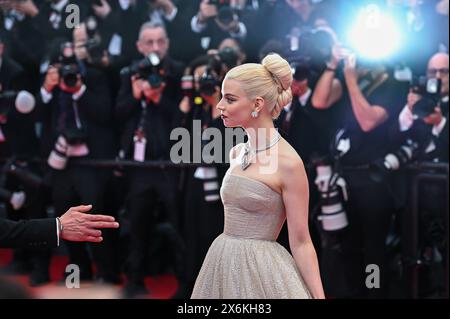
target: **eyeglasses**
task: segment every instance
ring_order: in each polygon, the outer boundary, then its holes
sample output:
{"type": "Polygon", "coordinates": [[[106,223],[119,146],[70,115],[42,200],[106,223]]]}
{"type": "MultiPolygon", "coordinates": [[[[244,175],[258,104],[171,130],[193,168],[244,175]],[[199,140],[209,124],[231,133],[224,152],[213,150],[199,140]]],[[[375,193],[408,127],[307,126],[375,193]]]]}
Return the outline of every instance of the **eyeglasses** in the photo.
{"type": "Polygon", "coordinates": [[[449,73],[449,68],[442,68],[438,69],[434,68],[431,68],[427,70],[428,76],[436,76],[439,72],[442,75],[448,75],[449,73]]]}
{"type": "Polygon", "coordinates": [[[156,44],[161,47],[166,45],[167,43],[167,39],[165,38],[160,38],[155,40],[151,39],[145,41],[143,40],[140,41],[143,45],[148,46],[152,46],[156,44]]]}

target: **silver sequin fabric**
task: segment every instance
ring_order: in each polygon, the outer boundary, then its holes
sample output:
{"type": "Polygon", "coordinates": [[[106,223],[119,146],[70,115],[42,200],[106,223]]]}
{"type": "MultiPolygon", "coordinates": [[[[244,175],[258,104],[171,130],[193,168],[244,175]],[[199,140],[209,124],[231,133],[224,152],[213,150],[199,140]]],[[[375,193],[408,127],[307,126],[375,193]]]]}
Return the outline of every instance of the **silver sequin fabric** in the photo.
{"type": "Polygon", "coordinates": [[[224,207],[225,217],[224,232],[215,239],[208,251],[196,281],[191,298],[198,299],[310,299],[311,296],[299,272],[292,256],[285,248],[276,242],[277,238],[286,219],[285,211],[281,195],[262,182],[240,175],[236,175],[229,170],[224,178],[220,192],[224,207]]]}

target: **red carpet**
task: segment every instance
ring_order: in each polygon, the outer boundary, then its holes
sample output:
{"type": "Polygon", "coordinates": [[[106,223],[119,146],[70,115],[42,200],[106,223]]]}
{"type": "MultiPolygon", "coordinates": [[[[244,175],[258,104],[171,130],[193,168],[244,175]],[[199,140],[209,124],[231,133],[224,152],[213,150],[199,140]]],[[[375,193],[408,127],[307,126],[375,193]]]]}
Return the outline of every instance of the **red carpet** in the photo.
{"type": "MultiPolygon", "coordinates": [[[[92,283],[88,282],[82,282],[79,289],[67,289],[63,283],[63,274],[68,261],[67,256],[53,256],[51,261],[50,270],[51,283],[35,288],[28,285],[29,275],[16,275],[6,277],[17,281],[23,285],[29,290],[31,294],[37,298],[57,298],[97,298],[106,299],[116,297],[123,285],[104,288],[93,287],[92,283]]],[[[142,297],[150,299],[168,299],[176,292],[178,285],[176,278],[172,275],[161,275],[163,276],[149,277],[145,277],[145,284],[147,288],[151,293],[142,297]]],[[[0,249],[0,269],[12,261],[12,249],[0,249]]]]}

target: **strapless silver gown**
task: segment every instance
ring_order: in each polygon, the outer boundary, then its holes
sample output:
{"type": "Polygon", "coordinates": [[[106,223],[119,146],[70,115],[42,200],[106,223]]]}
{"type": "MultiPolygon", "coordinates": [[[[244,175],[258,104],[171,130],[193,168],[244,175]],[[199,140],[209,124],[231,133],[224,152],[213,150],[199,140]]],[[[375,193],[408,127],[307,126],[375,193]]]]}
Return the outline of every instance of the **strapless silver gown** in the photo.
{"type": "Polygon", "coordinates": [[[286,219],[283,201],[280,194],[262,182],[234,173],[229,169],[224,178],[220,192],[224,207],[225,217],[224,232],[215,239],[208,251],[196,281],[191,298],[196,299],[284,299],[288,298],[309,299],[311,296],[298,270],[293,258],[285,248],[276,242],[277,238],[286,219]]]}

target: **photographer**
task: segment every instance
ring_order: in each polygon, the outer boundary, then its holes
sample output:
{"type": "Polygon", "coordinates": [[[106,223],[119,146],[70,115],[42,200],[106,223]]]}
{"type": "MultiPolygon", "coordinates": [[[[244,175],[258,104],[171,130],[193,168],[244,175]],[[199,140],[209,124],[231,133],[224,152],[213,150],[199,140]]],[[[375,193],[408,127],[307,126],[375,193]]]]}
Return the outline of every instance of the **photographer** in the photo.
{"type": "MultiPolygon", "coordinates": [[[[448,112],[449,76],[449,55],[444,53],[437,53],[430,58],[428,62],[426,81],[419,83],[419,87],[413,85],[407,99],[407,104],[398,117],[397,130],[398,137],[396,145],[397,152],[393,153],[394,157],[385,156],[384,164],[392,170],[409,162],[415,160],[423,162],[448,163],[449,156],[448,139],[449,131],[448,112]],[[398,158],[400,166],[391,165],[397,162],[393,158],[398,158]]],[[[419,215],[417,220],[419,241],[419,251],[413,253],[413,258],[420,258],[423,266],[419,268],[420,291],[418,296],[423,297],[441,298],[445,297],[445,258],[448,248],[448,243],[445,231],[446,210],[445,205],[448,195],[441,183],[429,181],[421,183],[419,187],[419,215]]],[[[412,223],[409,211],[404,211],[406,225],[412,223]]],[[[408,239],[410,232],[406,231],[403,236],[406,248],[409,244],[408,239]]],[[[408,189],[406,177],[402,188],[408,189]]],[[[428,173],[433,174],[432,169],[428,173]]],[[[412,229],[409,226],[406,230],[412,229]]]]}
{"type": "MultiPolygon", "coordinates": [[[[344,60],[344,76],[347,94],[341,99],[341,87],[344,83],[337,84],[336,71],[337,63],[329,64],[321,77],[314,93],[316,105],[337,108],[341,114],[339,118],[341,130],[336,135],[333,156],[343,168],[341,184],[345,190],[344,181],[346,182],[349,201],[346,206],[348,225],[342,224],[342,236],[337,247],[337,254],[333,253],[333,247],[324,247],[324,264],[325,280],[329,293],[338,297],[381,297],[385,295],[386,284],[385,251],[385,242],[394,209],[394,203],[389,188],[388,180],[377,181],[371,180],[369,167],[372,162],[383,156],[390,148],[389,128],[397,116],[401,103],[400,99],[404,88],[400,83],[394,80],[387,68],[380,63],[356,62],[356,56],[350,52],[343,53],[335,57],[344,60]],[[380,289],[369,289],[365,286],[366,266],[372,264],[379,265],[381,284],[380,289]],[[343,274],[336,279],[336,267],[343,274]],[[333,261],[327,260],[327,256],[335,256],[333,261]]],[[[329,234],[326,230],[322,232],[326,238],[329,234]]]]}
{"type": "MultiPolygon", "coordinates": [[[[419,134],[426,135],[420,139],[424,139],[419,147],[424,148],[419,152],[421,155],[418,160],[425,160],[437,162],[448,162],[448,105],[449,83],[449,58],[448,54],[442,53],[437,53],[428,61],[427,76],[427,80],[437,80],[441,82],[440,87],[442,92],[435,92],[436,98],[424,96],[419,94],[428,95],[427,87],[417,92],[413,89],[408,93],[407,104],[403,109],[399,116],[399,134],[403,138],[414,137],[419,134]],[[419,133],[418,130],[425,130],[426,132],[419,133]],[[424,103],[417,103],[420,101],[424,103]]],[[[430,85],[426,82],[424,86],[430,85]]]]}
{"type": "MultiPolygon", "coordinates": [[[[37,109],[38,120],[42,123],[41,146],[41,156],[48,159],[49,173],[51,177],[52,195],[56,211],[61,212],[65,211],[76,201],[88,202],[93,204],[93,213],[103,211],[105,184],[109,174],[109,170],[75,165],[78,159],[106,159],[113,158],[115,151],[112,125],[113,113],[107,79],[102,70],[90,64],[75,52],[72,42],[66,42],[61,45],[48,70],[43,84],[37,98],[38,102],[37,109]]],[[[104,233],[105,239],[103,243],[92,247],[93,256],[97,267],[97,280],[101,282],[116,283],[120,282],[117,269],[113,259],[112,235],[113,231],[104,233]]],[[[85,244],[68,243],[70,262],[79,265],[81,278],[86,281],[92,279],[91,261],[85,244]]],[[[81,39],[86,38],[86,29],[82,27],[74,30],[74,42],[79,43],[81,39]]]]}
{"type": "Polygon", "coordinates": [[[204,36],[209,38],[209,42],[207,46],[202,45],[204,49],[217,47],[220,42],[225,38],[229,37],[241,39],[245,39],[247,32],[246,25],[241,20],[239,16],[239,11],[243,9],[242,1],[233,1],[201,0],[200,7],[198,14],[192,17],[191,24],[191,28],[193,32],[204,35],[204,36]]]}
{"type": "Polygon", "coordinates": [[[86,63],[86,64],[100,69],[104,69],[110,65],[110,57],[107,51],[101,34],[98,28],[98,23],[96,19],[92,17],[88,17],[85,22],[80,25],[77,31],[74,32],[73,40],[74,46],[74,52],[79,62],[86,63]]]}
{"type": "MultiPolygon", "coordinates": [[[[121,136],[121,158],[134,160],[138,162],[162,160],[169,160],[171,143],[170,138],[171,130],[180,125],[183,117],[182,113],[177,107],[181,97],[180,80],[183,69],[183,65],[168,56],[169,42],[165,28],[161,24],[145,23],[141,28],[137,45],[138,50],[144,58],[123,70],[121,75],[122,83],[116,107],[116,116],[124,123],[121,136]]],[[[160,169],[145,169],[134,168],[127,171],[128,183],[127,210],[130,220],[130,248],[128,258],[127,273],[128,281],[124,291],[128,296],[132,297],[146,293],[144,278],[146,274],[145,261],[149,246],[155,240],[149,237],[149,229],[155,229],[157,218],[156,214],[158,201],[162,201],[166,217],[172,230],[173,238],[178,244],[172,253],[179,256],[182,249],[181,239],[177,232],[179,228],[179,210],[177,204],[177,194],[176,181],[178,173],[174,170],[160,169]]],[[[175,269],[181,287],[184,281],[182,269],[175,269]]]]}

